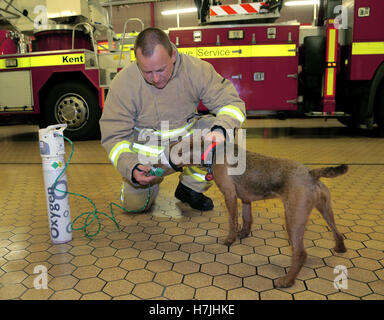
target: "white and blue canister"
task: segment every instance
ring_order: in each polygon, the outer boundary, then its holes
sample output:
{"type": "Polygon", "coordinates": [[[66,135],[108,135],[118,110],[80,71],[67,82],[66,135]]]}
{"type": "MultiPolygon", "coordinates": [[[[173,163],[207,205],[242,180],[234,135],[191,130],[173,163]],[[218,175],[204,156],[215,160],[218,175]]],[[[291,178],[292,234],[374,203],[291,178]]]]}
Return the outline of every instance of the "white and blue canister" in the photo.
{"type": "Polygon", "coordinates": [[[69,205],[68,187],[66,173],[62,174],[55,184],[55,181],[62,172],[65,167],[65,151],[63,133],[67,126],[66,124],[49,125],[47,128],[39,130],[39,134],[40,154],[42,158],[42,163],[48,212],[48,219],[51,239],[54,244],[59,244],[68,242],[72,240],[72,233],[70,212],[69,205]]]}

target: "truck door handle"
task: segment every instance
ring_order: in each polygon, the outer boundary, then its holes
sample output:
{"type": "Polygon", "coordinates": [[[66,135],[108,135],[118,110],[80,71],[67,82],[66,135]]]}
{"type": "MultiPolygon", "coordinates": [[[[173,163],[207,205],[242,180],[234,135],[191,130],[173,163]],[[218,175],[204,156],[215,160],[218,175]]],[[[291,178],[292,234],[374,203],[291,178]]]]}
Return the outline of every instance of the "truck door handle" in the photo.
{"type": "Polygon", "coordinates": [[[241,80],[242,78],[242,74],[237,74],[239,75],[232,75],[231,79],[232,78],[233,79],[237,79],[241,80]]]}
{"type": "Polygon", "coordinates": [[[241,54],[242,52],[242,50],[240,49],[238,50],[233,50],[232,53],[237,53],[241,54]]]}
{"type": "Polygon", "coordinates": [[[288,78],[292,78],[297,79],[298,78],[298,74],[297,73],[295,74],[288,74],[287,76],[288,78]]]}

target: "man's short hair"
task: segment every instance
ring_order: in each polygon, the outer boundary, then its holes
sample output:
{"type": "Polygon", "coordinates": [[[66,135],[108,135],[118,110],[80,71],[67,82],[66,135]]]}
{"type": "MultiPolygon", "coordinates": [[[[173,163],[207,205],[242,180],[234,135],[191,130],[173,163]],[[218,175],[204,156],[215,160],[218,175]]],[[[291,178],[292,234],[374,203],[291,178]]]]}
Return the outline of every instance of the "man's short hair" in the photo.
{"type": "Polygon", "coordinates": [[[155,47],[160,44],[165,48],[171,58],[173,49],[172,45],[166,33],[158,28],[148,28],[140,32],[135,42],[134,49],[135,54],[140,47],[141,52],[144,57],[150,57],[153,55],[155,47]]]}

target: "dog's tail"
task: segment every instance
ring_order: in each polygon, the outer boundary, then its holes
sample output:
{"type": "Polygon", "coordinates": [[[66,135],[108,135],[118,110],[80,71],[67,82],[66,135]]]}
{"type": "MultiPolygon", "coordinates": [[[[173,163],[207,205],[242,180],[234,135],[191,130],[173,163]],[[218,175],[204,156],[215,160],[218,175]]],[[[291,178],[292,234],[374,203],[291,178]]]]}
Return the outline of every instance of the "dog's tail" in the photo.
{"type": "Polygon", "coordinates": [[[333,178],[346,173],[348,170],[348,166],[344,164],[341,165],[336,167],[329,167],[314,169],[310,170],[309,172],[314,178],[318,179],[322,177],[329,178],[333,178]]]}

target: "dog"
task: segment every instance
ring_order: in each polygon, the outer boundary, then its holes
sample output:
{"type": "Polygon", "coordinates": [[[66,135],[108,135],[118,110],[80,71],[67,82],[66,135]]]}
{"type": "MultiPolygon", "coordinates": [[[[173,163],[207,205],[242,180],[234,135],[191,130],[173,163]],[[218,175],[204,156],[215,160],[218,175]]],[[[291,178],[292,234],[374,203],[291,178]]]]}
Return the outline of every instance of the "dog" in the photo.
{"type": "MultiPolygon", "coordinates": [[[[321,177],[332,178],[345,174],[348,170],[348,166],[343,164],[335,167],[327,167],[312,169],[292,160],[276,158],[245,150],[246,166],[244,173],[237,175],[229,175],[228,170],[233,164],[228,163],[228,156],[224,155],[222,163],[216,163],[214,154],[210,171],[213,175],[213,179],[225,198],[225,202],[229,215],[229,233],[225,241],[226,245],[230,246],[238,238],[243,239],[250,234],[253,221],[252,217],[251,206],[252,201],[280,198],[284,205],[286,228],[292,248],[292,264],[288,272],[285,276],[275,280],[274,285],[278,288],[284,288],[292,286],[306,259],[307,255],[304,247],[303,238],[306,225],[311,212],[314,207],[320,212],[332,231],[336,243],[334,249],[338,253],[345,253],[344,237],[337,229],[331,204],[331,198],[329,190],[320,180],[321,177]],[[238,207],[237,198],[242,201],[242,227],[239,231],[238,214],[238,207]]],[[[168,159],[172,170],[180,171],[180,167],[194,165],[204,166],[203,160],[199,163],[192,163],[196,158],[195,152],[203,153],[204,148],[194,148],[192,137],[170,145],[169,157],[168,159]],[[184,155],[184,161],[174,164],[171,158],[173,148],[179,150],[175,153],[179,156],[184,155]],[[185,144],[189,144],[190,155],[185,156],[185,144]]],[[[235,155],[239,155],[239,146],[235,144],[233,148],[235,155]]],[[[223,142],[224,147],[228,144],[223,142]]]]}

